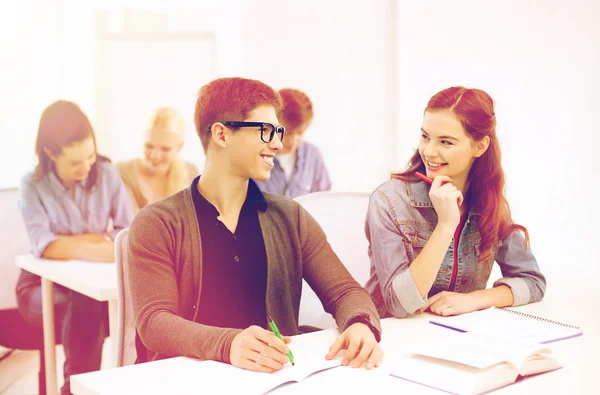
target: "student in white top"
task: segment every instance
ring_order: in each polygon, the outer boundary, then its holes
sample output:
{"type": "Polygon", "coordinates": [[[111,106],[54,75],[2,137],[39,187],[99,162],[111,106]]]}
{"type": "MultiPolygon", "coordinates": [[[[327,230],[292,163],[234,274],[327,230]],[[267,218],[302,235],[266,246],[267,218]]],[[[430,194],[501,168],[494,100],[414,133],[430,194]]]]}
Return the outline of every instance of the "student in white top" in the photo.
{"type": "Polygon", "coordinates": [[[170,108],[159,108],[153,115],[145,134],[144,151],[144,157],[123,162],[117,163],[117,167],[130,195],[135,212],[148,205],[173,194],[187,187],[199,172],[193,164],[183,161],[180,157],[180,152],[184,143],[185,131],[184,120],[177,110],[170,108]]]}

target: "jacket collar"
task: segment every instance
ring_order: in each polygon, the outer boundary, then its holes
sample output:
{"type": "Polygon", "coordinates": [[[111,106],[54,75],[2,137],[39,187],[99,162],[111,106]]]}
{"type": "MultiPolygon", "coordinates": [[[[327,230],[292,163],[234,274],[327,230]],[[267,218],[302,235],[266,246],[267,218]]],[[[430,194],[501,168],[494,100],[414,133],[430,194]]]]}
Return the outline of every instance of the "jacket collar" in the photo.
{"type": "MultiPolygon", "coordinates": [[[[430,185],[423,181],[419,181],[414,183],[406,182],[408,194],[411,206],[417,208],[434,208],[429,195],[430,185]]],[[[481,215],[476,213],[471,206],[468,213],[468,218],[470,219],[472,215],[481,215]]]]}

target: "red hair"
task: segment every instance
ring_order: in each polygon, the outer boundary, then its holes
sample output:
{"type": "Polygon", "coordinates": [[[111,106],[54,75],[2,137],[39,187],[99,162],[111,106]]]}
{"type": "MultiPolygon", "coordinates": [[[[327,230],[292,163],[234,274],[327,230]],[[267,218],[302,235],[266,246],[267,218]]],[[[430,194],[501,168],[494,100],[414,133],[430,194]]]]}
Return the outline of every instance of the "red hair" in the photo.
{"type": "Polygon", "coordinates": [[[306,94],[296,89],[285,88],[278,91],[284,101],[284,107],[281,116],[281,121],[286,128],[290,130],[293,130],[311,121],[313,117],[313,108],[312,103],[306,94]]]}
{"type": "Polygon", "coordinates": [[[260,81],[235,77],[237,78],[223,78],[217,79],[205,85],[200,89],[196,103],[194,117],[195,126],[205,152],[206,153],[211,134],[209,130],[213,123],[221,121],[243,121],[251,111],[262,105],[272,105],[279,114],[283,106],[281,96],[273,89],[260,81]]]}
{"type": "MultiPolygon", "coordinates": [[[[526,246],[529,242],[529,235],[526,228],[513,222],[509,205],[504,193],[505,179],[501,164],[501,152],[496,133],[496,120],[493,99],[485,92],[478,89],[470,89],[462,87],[451,87],[435,94],[430,100],[424,112],[433,112],[441,110],[448,110],[452,112],[462,125],[467,134],[477,142],[486,136],[490,139],[489,147],[483,155],[475,160],[468,176],[468,182],[467,201],[474,205],[474,209],[480,216],[478,227],[481,237],[478,261],[483,261],[491,256],[496,241],[506,238],[509,234],[516,230],[524,232],[526,246]]],[[[408,163],[408,169],[401,173],[393,174],[392,178],[398,179],[408,182],[416,182],[420,180],[414,176],[415,171],[425,172],[425,167],[420,155],[418,149],[408,163]]]]}
{"type": "MultiPolygon", "coordinates": [[[[96,142],[93,129],[89,120],[83,112],[75,103],[63,100],[59,100],[48,106],[43,112],[40,119],[36,141],[36,154],[38,158],[38,164],[35,170],[35,175],[38,180],[43,178],[52,169],[52,163],[50,158],[44,150],[45,149],[49,151],[54,155],[59,156],[64,148],[76,143],[82,142],[88,138],[92,138],[94,143],[94,147],[96,147],[96,142]]],[[[96,154],[97,160],[92,166],[88,176],[86,185],[87,189],[91,189],[96,183],[97,179],[97,167],[98,161],[110,161],[106,157],[96,154]]]]}

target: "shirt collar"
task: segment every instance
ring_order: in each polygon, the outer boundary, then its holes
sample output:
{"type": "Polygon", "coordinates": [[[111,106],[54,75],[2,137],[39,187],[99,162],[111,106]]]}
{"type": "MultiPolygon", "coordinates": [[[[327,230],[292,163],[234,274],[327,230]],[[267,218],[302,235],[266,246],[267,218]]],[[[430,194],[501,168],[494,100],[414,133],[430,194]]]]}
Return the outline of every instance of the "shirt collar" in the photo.
{"type": "MultiPolygon", "coordinates": [[[[69,189],[63,185],[55,174],[53,170],[47,172],[50,184],[53,189],[58,195],[62,194],[69,193],[69,189]]],[[[86,179],[75,183],[75,188],[85,188],[87,185],[87,177],[86,179]]]]}
{"type": "MultiPolygon", "coordinates": [[[[198,190],[197,185],[201,176],[199,174],[192,182],[191,186],[192,198],[196,205],[197,209],[201,210],[203,214],[213,217],[218,217],[220,214],[213,204],[208,201],[198,190]]],[[[264,213],[267,209],[267,202],[262,192],[254,180],[249,179],[247,195],[244,204],[252,204],[258,210],[264,213]]]]}

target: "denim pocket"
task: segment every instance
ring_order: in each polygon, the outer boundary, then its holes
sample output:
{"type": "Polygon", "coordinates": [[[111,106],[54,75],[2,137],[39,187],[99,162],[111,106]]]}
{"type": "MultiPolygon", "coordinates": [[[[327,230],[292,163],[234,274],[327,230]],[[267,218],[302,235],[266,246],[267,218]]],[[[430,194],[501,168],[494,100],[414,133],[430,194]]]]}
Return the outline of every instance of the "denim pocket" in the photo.
{"type": "Polygon", "coordinates": [[[426,244],[430,237],[432,232],[428,227],[415,224],[407,224],[401,227],[401,231],[410,262],[412,262],[418,255],[426,244]]]}

